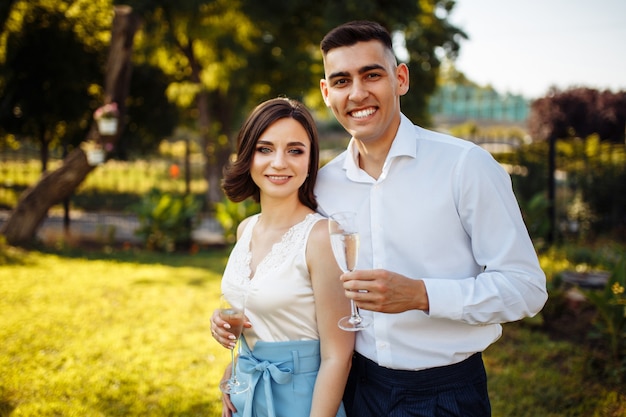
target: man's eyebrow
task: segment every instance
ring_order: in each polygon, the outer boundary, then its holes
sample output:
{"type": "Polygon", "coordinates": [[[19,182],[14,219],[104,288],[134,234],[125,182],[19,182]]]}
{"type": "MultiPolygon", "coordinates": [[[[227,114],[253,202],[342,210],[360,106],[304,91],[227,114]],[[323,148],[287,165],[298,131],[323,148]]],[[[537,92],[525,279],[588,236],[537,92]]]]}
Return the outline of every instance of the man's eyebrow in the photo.
{"type": "Polygon", "coordinates": [[[341,77],[345,77],[349,76],[349,73],[347,72],[342,71],[340,72],[331,73],[328,77],[329,79],[341,77]]]}
{"type": "MultiPolygon", "coordinates": [[[[376,64],[371,64],[373,65],[368,65],[360,68],[358,71],[359,74],[363,74],[374,70],[381,70],[386,71],[386,70],[382,65],[376,64]]],[[[348,77],[350,76],[349,72],[344,71],[341,71],[330,74],[328,78],[330,79],[340,77],[348,77]]]]}
{"type": "Polygon", "coordinates": [[[362,74],[371,71],[375,70],[379,70],[386,71],[385,67],[381,65],[377,64],[373,64],[371,65],[366,66],[362,67],[359,71],[359,74],[362,74]]]}

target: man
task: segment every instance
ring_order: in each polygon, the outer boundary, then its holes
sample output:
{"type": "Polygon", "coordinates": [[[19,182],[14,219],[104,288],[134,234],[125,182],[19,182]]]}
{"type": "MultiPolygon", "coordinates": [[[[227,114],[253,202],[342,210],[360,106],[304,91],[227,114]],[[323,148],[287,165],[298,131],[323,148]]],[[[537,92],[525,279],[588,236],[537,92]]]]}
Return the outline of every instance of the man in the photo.
{"type": "Polygon", "coordinates": [[[396,62],[389,33],[378,23],[358,21],[348,23],[331,30],[321,42],[325,74],[319,85],[325,102],[352,138],[347,150],[320,170],[316,190],[321,211],[328,215],[340,211],[352,211],[358,214],[361,242],[357,271],[341,275],[346,296],[355,300],[363,315],[373,318],[373,324],[358,333],[351,376],[344,398],[349,414],[356,417],[407,416],[487,416],[491,414],[486,378],[481,352],[501,336],[501,324],[537,314],[547,299],[545,279],[511,187],[510,177],[488,153],[472,143],[417,127],[400,112],[400,97],[409,91],[408,66],[396,62]]]}

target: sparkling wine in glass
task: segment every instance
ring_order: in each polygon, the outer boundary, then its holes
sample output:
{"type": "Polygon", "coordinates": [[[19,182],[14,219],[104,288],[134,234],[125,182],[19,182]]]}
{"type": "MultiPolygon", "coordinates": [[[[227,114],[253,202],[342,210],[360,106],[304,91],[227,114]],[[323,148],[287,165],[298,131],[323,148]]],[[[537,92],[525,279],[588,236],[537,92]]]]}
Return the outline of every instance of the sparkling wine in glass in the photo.
{"type": "MultiPolygon", "coordinates": [[[[351,212],[341,212],[330,215],[328,223],[332,249],[336,260],[340,268],[344,272],[350,272],[356,269],[359,247],[359,236],[356,225],[356,214],[351,212]]],[[[371,319],[367,317],[362,317],[354,301],[350,298],[351,310],[351,315],[339,319],[338,326],[342,329],[348,331],[359,331],[365,328],[371,324],[371,319]]]]}
{"type": "MultiPolygon", "coordinates": [[[[243,296],[239,297],[231,302],[222,294],[220,308],[220,318],[231,325],[230,332],[234,334],[239,342],[243,327],[245,315],[244,315],[243,296]]],[[[235,354],[235,348],[231,348],[231,376],[228,380],[222,381],[219,387],[221,391],[227,394],[236,394],[244,392],[249,389],[248,383],[237,378],[235,354]]]]}

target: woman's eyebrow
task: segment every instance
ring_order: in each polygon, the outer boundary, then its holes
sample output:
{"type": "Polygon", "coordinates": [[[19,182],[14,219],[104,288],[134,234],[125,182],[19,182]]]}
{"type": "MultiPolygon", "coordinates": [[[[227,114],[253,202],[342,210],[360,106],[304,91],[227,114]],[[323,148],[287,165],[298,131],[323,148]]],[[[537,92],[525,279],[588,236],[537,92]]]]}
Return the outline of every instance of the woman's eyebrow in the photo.
{"type": "MultiPolygon", "coordinates": [[[[304,143],[300,141],[293,141],[287,143],[287,146],[300,146],[305,147],[308,146],[304,143]]],[[[270,145],[274,146],[274,143],[270,141],[264,140],[259,140],[258,142],[257,140],[257,145],[270,145]]]]}

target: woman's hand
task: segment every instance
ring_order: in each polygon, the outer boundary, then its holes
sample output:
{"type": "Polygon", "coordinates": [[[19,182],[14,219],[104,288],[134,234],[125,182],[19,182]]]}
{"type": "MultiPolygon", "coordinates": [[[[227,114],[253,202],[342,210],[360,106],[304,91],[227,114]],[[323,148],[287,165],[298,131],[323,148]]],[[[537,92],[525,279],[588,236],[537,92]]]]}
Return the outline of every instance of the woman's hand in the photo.
{"type": "MultiPolygon", "coordinates": [[[[211,317],[211,333],[214,339],[219,343],[226,348],[231,349],[235,348],[237,340],[236,336],[228,330],[231,328],[229,323],[221,318],[219,309],[216,309],[213,313],[211,317]]],[[[244,328],[251,328],[251,323],[244,317],[244,328]]]]}

